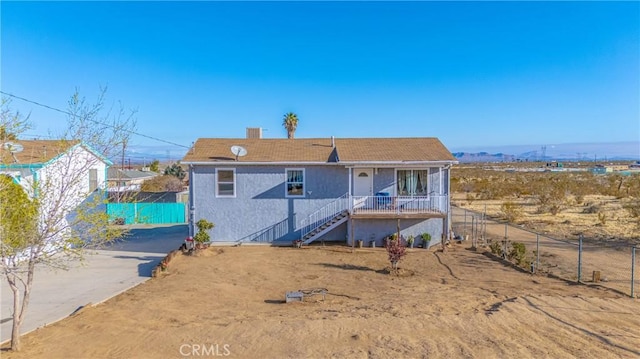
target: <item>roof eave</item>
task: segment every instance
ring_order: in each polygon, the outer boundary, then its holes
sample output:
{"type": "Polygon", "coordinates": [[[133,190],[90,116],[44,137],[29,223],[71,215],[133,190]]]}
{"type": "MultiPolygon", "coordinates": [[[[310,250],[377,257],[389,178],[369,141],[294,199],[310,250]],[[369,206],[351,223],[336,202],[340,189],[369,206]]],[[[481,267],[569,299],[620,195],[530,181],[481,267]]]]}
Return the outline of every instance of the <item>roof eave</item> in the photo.
{"type": "Polygon", "coordinates": [[[428,161],[341,161],[340,164],[347,166],[373,166],[380,167],[411,166],[438,165],[449,165],[458,164],[458,161],[452,160],[432,160],[428,161]]]}
{"type": "Polygon", "coordinates": [[[255,162],[231,161],[181,161],[180,164],[193,165],[256,165],[288,165],[292,166],[301,165],[336,165],[340,163],[334,162],[329,162],[299,161],[295,162],[291,161],[255,162]]]}

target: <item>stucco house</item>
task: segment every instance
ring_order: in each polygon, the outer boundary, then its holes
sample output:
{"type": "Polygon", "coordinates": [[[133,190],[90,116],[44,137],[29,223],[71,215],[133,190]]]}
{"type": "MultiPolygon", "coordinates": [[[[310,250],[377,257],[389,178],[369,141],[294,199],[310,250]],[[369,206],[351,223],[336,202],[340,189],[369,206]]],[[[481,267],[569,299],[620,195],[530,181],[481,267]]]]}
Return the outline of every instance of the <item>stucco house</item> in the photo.
{"type": "Polygon", "coordinates": [[[77,141],[49,140],[16,140],[0,145],[0,175],[10,175],[16,183],[20,184],[31,197],[37,197],[41,202],[41,221],[51,226],[64,227],[69,215],[84,201],[93,195],[102,195],[98,189],[104,189],[106,185],[107,169],[111,162],[84,143],[77,141]]]}
{"type": "Polygon", "coordinates": [[[432,244],[439,243],[443,234],[448,234],[450,219],[450,167],[458,162],[437,138],[331,138],[283,139],[251,138],[242,139],[210,138],[199,138],[181,162],[188,166],[190,179],[190,232],[195,233],[194,223],[203,218],[214,223],[216,227],[210,232],[213,242],[262,242],[281,244],[300,239],[306,244],[322,239],[328,241],[362,240],[367,243],[374,241],[379,245],[385,237],[400,229],[402,236],[430,233],[433,239],[432,244]],[[232,145],[244,148],[238,157],[231,150],[232,145]]]}

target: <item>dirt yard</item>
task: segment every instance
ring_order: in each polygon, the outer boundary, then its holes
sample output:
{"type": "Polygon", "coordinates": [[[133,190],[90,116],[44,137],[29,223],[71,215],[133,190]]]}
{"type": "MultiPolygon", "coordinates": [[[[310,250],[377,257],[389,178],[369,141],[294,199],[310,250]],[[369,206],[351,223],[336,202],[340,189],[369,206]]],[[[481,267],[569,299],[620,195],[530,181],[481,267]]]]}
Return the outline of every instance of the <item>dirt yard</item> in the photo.
{"type": "Polygon", "coordinates": [[[539,213],[535,201],[530,198],[494,200],[475,200],[470,203],[463,193],[454,193],[452,197],[452,203],[464,209],[481,213],[485,212],[490,217],[498,219],[504,219],[504,214],[501,208],[502,204],[508,201],[517,204],[521,209],[521,214],[515,222],[537,232],[551,235],[557,238],[575,239],[581,234],[588,238],[609,241],[621,241],[640,244],[640,219],[632,217],[627,210],[623,208],[623,202],[612,196],[586,195],[583,203],[578,204],[569,200],[564,203],[560,212],[554,215],[550,213],[539,213]]]}
{"type": "Polygon", "coordinates": [[[552,357],[635,358],[640,356],[640,302],[602,288],[577,285],[550,278],[523,273],[460,245],[452,245],[446,253],[414,248],[401,264],[404,276],[396,276],[383,273],[388,264],[385,249],[361,249],[352,254],[350,248],[335,246],[297,249],[262,247],[212,248],[197,256],[177,256],[162,277],[153,279],[100,305],[87,308],[74,316],[23,337],[24,350],[20,353],[2,352],[2,358],[167,358],[223,356],[234,358],[435,358],[552,357]],[[329,289],[326,299],[316,296],[303,303],[284,303],[286,291],[319,287],[329,289]]]}

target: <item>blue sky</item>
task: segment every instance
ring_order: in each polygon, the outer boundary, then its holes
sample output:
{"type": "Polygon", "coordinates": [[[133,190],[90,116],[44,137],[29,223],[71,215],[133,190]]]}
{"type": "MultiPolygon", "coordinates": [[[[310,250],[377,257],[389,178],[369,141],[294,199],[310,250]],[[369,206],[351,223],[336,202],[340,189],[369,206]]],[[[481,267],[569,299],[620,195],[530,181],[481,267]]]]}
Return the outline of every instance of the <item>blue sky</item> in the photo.
{"type": "MultiPolygon", "coordinates": [[[[244,137],[246,127],[264,127],[266,137],[287,137],[281,124],[284,113],[294,111],[301,120],[295,137],[384,137],[437,136],[451,149],[505,145],[640,141],[640,2],[186,2],[1,2],[1,90],[62,109],[76,88],[90,100],[97,95],[99,86],[108,86],[108,101],[120,101],[128,108],[137,108],[138,132],[188,146],[198,137],[244,137]]],[[[28,133],[38,135],[60,132],[66,121],[64,115],[13,99],[12,106],[30,115],[35,127],[28,133]]],[[[164,145],[148,139],[134,136],[133,145],[164,145]]]]}

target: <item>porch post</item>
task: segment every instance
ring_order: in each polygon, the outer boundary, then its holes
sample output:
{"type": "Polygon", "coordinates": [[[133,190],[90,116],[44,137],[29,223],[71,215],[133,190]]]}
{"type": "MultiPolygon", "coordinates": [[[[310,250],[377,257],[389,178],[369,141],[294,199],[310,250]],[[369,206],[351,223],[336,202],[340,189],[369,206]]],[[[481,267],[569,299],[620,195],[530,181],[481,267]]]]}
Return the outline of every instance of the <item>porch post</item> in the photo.
{"type": "Polygon", "coordinates": [[[352,216],[349,217],[349,218],[351,226],[350,225],[351,229],[350,234],[352,245],[352,251],[356,250],[355,249],[354,229],[354,227],[355,222],[352,216]]]}
{"type": "Polygon", "coordinates": [[[400,218],[398,218],[397,221],[397,239],[399,242],[397,243],[401,243],[400,240],[401,242],[400,231],[400,218]]]}
{"type": "Polygon", "coordinates": [[[348,168],[348,193],[350,197],[352,194],[352,167],[348,168]]]}

